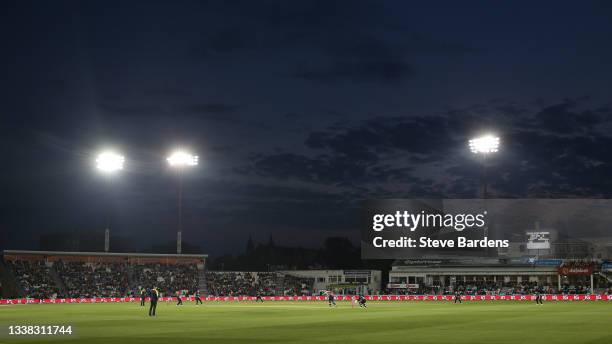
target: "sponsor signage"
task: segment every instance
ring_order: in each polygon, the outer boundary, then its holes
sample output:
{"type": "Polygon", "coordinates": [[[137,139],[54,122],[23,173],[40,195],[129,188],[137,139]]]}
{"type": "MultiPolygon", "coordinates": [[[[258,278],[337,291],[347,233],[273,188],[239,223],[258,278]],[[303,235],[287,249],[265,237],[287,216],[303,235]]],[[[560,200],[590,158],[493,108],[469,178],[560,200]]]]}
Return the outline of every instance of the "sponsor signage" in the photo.
{"type": "Polygon", "coordinates": [[[351,277],[355,276],[356,277],[369,276],[371,275],[371,271],[369,270],[343,270],[343,274],[346,276],[351,276],[351,277]]]}
{"type": "Polygon", "coordinates": [[[592,265],[590,266],[564,266],[559,268],[558,271],[560,275],[589,275],[593,274],[593,267],[592,265]]]}
{"type": "Polygon", "coordinates": [[[419,288],[419,284],[415,284],[397,283],[390,283],[386,285],[388,289],[417,289],[419,288]]]}
{"type": "Polygon", "coordinates": [[[536,259],[534,262],[535,265],[546,266],[559,266],[564,262],[560,259],[536,259]]]}
{"type": "MultiPolygon", "coordinates": [[[[139,302],[140,298],[67,298],[65,299],[0,299],[0,305],[37,304],[99,303],[139,302]]],[[[366,300],[374,301],[454,301],[454,295],[366,295],[366,300]]],[[[551,301],[612,301],[612,295],[598,294],[550,294],[548,295],[543,295],[544,300],[551,301]]],[[[535,301],[535,295],[465,295],[460,298],[467,301],[501,301],[505,300],[524,301],[535,301]]],[[[263,299],[267,301],[327,301],[327,296],[264,296],[263,299]]],[[[205,301],[223,301],[228,302],[255,301],[257,297],[245,296],[209,296],[202,299],[205,301]]],[[[355,296],[347,296],[339,295],[335,298],[340,301],[347,301],[354,300],[355,296]]],[[[173,302],[177,298],[165,297],[161,297],[158,302],[173,302]]],[[[194,301],[194,297],[183,297],[183,301],[194,301]]]]}

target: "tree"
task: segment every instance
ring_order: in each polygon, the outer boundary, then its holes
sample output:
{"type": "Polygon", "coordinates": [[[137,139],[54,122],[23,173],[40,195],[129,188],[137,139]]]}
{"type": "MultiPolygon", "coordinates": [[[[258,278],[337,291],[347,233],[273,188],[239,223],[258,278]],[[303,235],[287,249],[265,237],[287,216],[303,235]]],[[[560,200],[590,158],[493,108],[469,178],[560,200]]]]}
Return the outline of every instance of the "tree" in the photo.
{"type": "Polygon", "coordinates": [[[246,246],[246,248],[245,253],[248,254],[252,253],[254,249],[254,244],[251,235],[249,235],[248,240],[246,246]]]}

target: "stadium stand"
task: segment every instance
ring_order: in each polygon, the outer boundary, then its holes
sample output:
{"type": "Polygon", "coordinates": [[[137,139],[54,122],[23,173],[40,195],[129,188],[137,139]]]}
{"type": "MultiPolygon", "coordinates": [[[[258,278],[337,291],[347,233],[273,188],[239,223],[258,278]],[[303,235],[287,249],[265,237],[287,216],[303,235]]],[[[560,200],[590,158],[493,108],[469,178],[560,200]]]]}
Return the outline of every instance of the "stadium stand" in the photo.
{"type": "Polygon", "coordinates": [[[580,294],[603,293],[612,285],[605,275],[606,266],[595,260],[551,257],[539,259],[534,257],[504,258],[488,257],[490,258],[459,256],[437,256],[439,257],[399,260],[395,262],[389,274],[389,284],[385,293],[408,294],[448,295],[460,291],[466,295],[524,295],[536,293],[553,294],[580,294]]]}
{"type": "Polygon", "coordinates": [[[53,266],[59,275],[65,287],[64,296],[73,298],[78,297],[91,297],[95,296],[102,297],[119,297],[128,295],[129,289],[128,276],[127,271],[128,267],[124,264],[116,263],[92,263],[70,262],[57,261],[53,266]]]}
{"type": "Polygon", "coordinates": [[[16,279],[5,263],[3,259],[0,259],[0,282],[1,286],[0,291],[0,298],[9,298],[19,296],[24,296],[23,293],[19,293],[16,284],[16,279]]]}
{"type": "MultiPolygon", "coordinates": [[[[257,295],[259,293],[264,296],[275,295],[274,291],[259,284],[257,273],[247,272],[207,272],[206,275],[208,290],[210,294],[218,296],[248,295],[253,296],[257,295]]],[[[262,281],[266,280],[265,276],[262,281]]]]}
{"type": "Polygon", "coordinates": [[[25,260],[23,261],[11,261],[10,266],[19,286],[28,297],[35,298],[47,298],[57,296],[60,292],[60,290],[53,279],[50,272],[51,268],[41,261],[31,261],[25,260]]]}
{"type": "Polygon", "coordinates": [[[284,274],[284,281],[282,293],[286,296],[291,296],[308,295],[313,292],[313,287],[314,279],[312,278],[301,277],[284,274]]]}
{"type": "Polygon", "coordinates": [[[140,265],[134,265],[130,267],[135,280],[132,284],[132,290],[136,290],[142,288],[149,288],[155,285],[163,295],[173,295],[178,291],[185,291],[193,292],[198,289],[198,273],[196,265],[178,265],[150,264],[144,264],[140,265]]]}
{"type": "Polygon", "coordinates": [[[3,278],[12,275],[19,290],[12,297],[23,296],[34,298],[120,297],[138,295],[138,289],[156,287],[167,296],[177,291],[196,292],[201,272],[204,267],[204,255],[127,254],[89,253],[69,252],[6,251],[3,260],[7,262],[8,271],[3,278]]]}
{"type": "MultiPolygon", "coordinates": [[[[328,271],[314,278],[311,271],[248,272],[240,271],[204,271],[204,256],[137,254],[118,254],[63,252],[11,251],[7,256],[6,251],[0,266],[0,295],[12,297],[23,296],[34,298],[73,298],[137,296],[141,288],[157,287],[164,296],[173,296],[178,292],[189,294],[199,290],[202,295],[223,296],[289,296],[312,295],[323,289],[345,287],[348,291],[340,290],[340,294],[351,294],[351,290],[364,283],[351,284],[356,272],[365,272],[348,270],[328,271]],[[344,277],[340,276],[340,272],[346,273],[344,277]],[[315,279],[318,284],[315,289],[315,279]]],[[[431,284],[413,284],[419,287],[387,289],[382,293],[395,294],[451,295],[458,291],[465,295],[525,295],[537,292],[549,294],[592,294],[590,278],[596,278],[597,292],[612,293],[612,283],[607,275],[607,266],[584,260],[566,260],[558,267],[534,269],[530,266],[500,266],[486,269],[510,269],[533,270],[533,276],[524,275],[521,279],[498,276],[472,276],[461,278],[459,269],[468,269],[472,272],[483,268],[478,266],[451,266],[458,277],[451,283],[444,283],[444,278],[433,279],[431,284]],[[550,275],[542,277],[542,270],[550,275]],[[559,276],[552,276],[558,270],[559,276]]],[[[442,266],[426,267],[417,267],[421,273],[429,271],[440,273],[442,266]]],[[[410,270],[400,270],[395,274],[411,274],[410,270]]],[[[405,283],[405,279],[398,282],[405,283]]]]}
{"type": "Polygon", "coordinates": [[[287,274],[272,272],[216,272],[208,271],[206,275],[208,290],[211,295],[222,296],[247,295],[251,296],[260,295],[264,296],[301,295],[310,295],[314,279],[310,278],[292,276],[287,274]]]}

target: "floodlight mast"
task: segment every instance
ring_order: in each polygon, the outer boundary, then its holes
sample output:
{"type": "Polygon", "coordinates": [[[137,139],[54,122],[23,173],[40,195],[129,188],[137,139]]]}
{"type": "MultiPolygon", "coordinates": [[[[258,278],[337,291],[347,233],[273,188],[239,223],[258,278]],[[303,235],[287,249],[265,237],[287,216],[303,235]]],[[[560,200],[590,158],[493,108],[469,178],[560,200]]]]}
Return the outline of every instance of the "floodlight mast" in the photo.
{"type": "MultiPolygon", "coordinates": [[[[482,199],[484,200],[485,212],[486,210],[486,201],[488,197],[488,182],[487,159],[490,154],[498,152],[500,143],[500,138],[492,134],[488,134],[469,140],[469,146],[472,153],[482,157],[482,163],[483,169],[481,182],[482,184],[482,199]]],[[[488,224],[484,228],[484,236],[488,238],[489,232],[488,224]]],[[[485,255],[489,256],[489,250],[488,247],[485,251],[485,255]]]]}
{"type": "Polygon", "coordinates": [[[166,160],[171,167],[177,169],[178,173],[178,213],[177,236],[177,254],[181,254],[182,250],[182,225],[183,181],[183,170],[190,167],[197,166],[199,162],[199,159],[197,155],[193,155],[188,152],[182,151],[174,151],[166,160]]]}
{"type": "Polygon", "coordinates": [[[472,153],[482,157],[483,167],[482,190],[482,198],[486,200],[488,196],[487,191],[488,186],[487,177],[487,159],[490,154],[498,152],[500,143],[499,137],[489,134],[469,140],[469,147],[472,153]]]}
{"type": "MultiPolygon", "coordinates": [[[[106,179],[109,184],[111,183],[111,176],[123,169],[125,160],[124,156],[112,151],[104,151],[99,154],[96,159],[96,169],[106,175],[106,179]]],[[[106,215],[105,213],[106,220],[105,237],[104,249],[106,253],[109,251],[110,225],[110,214],[111,208],[110,185],[106,188],[109,193],[107,196],[106,215]]]]}

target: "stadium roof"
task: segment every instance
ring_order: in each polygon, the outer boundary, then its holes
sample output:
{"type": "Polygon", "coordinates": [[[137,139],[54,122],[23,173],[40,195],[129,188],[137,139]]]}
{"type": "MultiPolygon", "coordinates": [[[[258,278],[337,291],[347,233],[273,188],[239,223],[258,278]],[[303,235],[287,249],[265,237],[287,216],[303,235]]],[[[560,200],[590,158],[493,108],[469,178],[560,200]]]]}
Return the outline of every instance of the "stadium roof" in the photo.
{"type": "Polygon", "coordinates": [[[127,257],[133,257],[166,258],[207,258],[208,254],[166,254],[144,253],[123,253],[101,252],[79,252],[57,251],[44,251],[22,250],[3,250],[4,255],[43,255],[56,256],[60,255],[73,256],[104,256],[127,257]]]}

